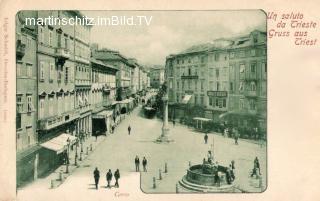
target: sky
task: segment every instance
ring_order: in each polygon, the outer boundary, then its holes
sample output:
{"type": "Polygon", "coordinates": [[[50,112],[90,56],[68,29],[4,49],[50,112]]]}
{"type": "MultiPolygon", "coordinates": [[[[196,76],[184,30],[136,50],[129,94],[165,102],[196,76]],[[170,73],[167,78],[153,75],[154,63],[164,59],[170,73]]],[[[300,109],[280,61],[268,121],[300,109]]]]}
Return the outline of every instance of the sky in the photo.
{"type": "Polygon", "coordinates": [[[148,20],[152,15],[152,19],[149,26],[145,23],[140,26],[93,26],[91,30],[91,43],[98,43],[100,48],[105,48],[117,50],[126,57],[132,57],[137,59],[140,64],[149,65],[164,65],[166,56],[178,53],[194,45],[210,42],[215,39],[225,37],[225,38],[249,34],[252,30],[257,29],[262,31],[266,31],[266,16],[264,12],[260,10],[245,10],[241,11],[83,11],[81,12],[89,17],[95,18],[95,22],[99,17],[124,16],[129,17],[134,16],[134,20],[138,18],[135,16],[147,16],[148,20]]]}

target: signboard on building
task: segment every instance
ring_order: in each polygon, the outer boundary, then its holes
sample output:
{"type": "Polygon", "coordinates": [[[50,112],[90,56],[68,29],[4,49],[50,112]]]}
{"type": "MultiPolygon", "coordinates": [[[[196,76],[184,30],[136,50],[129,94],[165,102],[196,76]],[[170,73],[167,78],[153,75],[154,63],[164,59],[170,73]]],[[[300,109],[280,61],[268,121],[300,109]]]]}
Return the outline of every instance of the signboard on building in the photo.
{"type": "Polygon", "coordinates": [[[228,95],[227,91],[207,91],[207,95],[213,97],[227,97],[228,95]]]}
{"type": "Polygon", "coordinates": [[[187,90],[186,89],[185,94],[193,94],[193,91],[191,90],[187,90]]]}

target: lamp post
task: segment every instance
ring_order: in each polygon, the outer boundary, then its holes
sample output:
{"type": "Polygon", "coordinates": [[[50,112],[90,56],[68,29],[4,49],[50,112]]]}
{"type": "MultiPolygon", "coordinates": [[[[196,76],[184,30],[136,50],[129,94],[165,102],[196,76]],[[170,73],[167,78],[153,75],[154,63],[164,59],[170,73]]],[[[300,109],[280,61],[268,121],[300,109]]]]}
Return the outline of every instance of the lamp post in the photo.
{"type": "Polygon", "coordinates": [[[77,166],[77,161],[78,153],[77,155],[78,141],[78,137],[77,139],[75,151],[75,166],[77,166]]]}
{"type": "Polygon", "coordinates": [[[69,173],[69,152],[70,140],[68,137],[67,142],[67,152],[66,167],[66,173],[69,173]]]}

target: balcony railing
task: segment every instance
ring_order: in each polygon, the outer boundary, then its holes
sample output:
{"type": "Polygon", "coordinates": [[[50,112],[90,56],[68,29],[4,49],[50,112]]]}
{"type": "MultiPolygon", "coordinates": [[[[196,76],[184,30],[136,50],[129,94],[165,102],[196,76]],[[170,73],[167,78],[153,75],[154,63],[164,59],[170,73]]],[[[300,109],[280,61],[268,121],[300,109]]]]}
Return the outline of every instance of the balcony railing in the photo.
{"type": "Polygon", "coordinates": [[[26,44],[22,43],[21,39],[20,41],[19,39],[17,42],[16,52],[16,56],[18,59],[22,59],[23,58],[25,54],[25,50],[26,44]]]}
{"type": "Polygon", "coordinates": [[[75,111],[70,111],[59,115],[55,115],[55,116],[42,119],[38,120],[38,126],[39,130],[48,130],[61,125],[67,123],[80,117],[80,114],[78,110],[73,110],[75,111]]]}
{"type": "Polygon", "coordinates": [[[70,53],[67,49],[59,47],[58,49],[57,47],[55,52],[56,58],[56,63],[62,65],[64,65],[65,61],[69,59],[70,57],[70,53]]]}
{"type": "Polygon", "coordinates": [[[68,59],[70,58],[70,53],[67,49],[63,48],[56,48],[56,57],[67,60],[68,59]]]}

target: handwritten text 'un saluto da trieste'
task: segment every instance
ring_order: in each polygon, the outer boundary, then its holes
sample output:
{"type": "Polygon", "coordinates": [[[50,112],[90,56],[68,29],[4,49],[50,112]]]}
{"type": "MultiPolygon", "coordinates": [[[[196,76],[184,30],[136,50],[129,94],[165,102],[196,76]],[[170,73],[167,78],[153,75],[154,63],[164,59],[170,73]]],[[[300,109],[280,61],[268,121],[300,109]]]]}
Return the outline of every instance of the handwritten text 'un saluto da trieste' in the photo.
{"type": "Polygon", "coordinates": [[[317,22],[313,20],[306,19],[304,14],[299,12],[280,13],[276,12],[267,12],[268,26],[268,38],[272,39],[273,38],[280,38],[289,37],[294,39],[294,44],[298,46],[313,46],[317,45],[317,39],[314,35],[316,30],[318,26],[317,22]]]}

